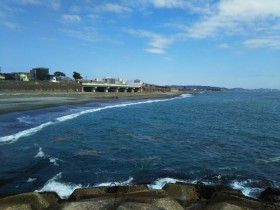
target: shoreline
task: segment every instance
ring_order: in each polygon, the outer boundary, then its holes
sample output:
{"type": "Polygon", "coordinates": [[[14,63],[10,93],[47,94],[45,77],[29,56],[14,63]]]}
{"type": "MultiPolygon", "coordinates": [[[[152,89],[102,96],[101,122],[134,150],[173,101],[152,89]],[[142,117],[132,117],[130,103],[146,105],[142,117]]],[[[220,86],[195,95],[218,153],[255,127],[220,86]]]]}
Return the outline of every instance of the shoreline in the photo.
{"type": "Polygon", "coordinates": [[[208,186],[200,183],[194,184],[189,184],[175,183],[173,184],[167,184],[161,189],[149,189],[147,185],[143,184],[121,186],[115,185],[108,187],[84,188],[76,188],[69,197],[64,199],[59,197],[57,193],[52,191],[44,192],[30,192],[8,196],[0,197],[0,209],[7,209],[55,209],[59,210],[94,209],[121,210],[138,209],[165,210],[182,210],[186,209],[193,210],[227,210],[231,209],[240,210],[251,210],[280,209],[279,189],[268,188],[262,192],[261,196],[257,199],[244,196],[239,190],[235,190],[226,186],[219,185],[217,186],[208,186]]]}
{"type": "MultiPolygon", "coordinates": [[[[137,93],[97,93],[65,92],[4,92],[0,92],[0,114],[6,114],[16,112],[32,110],[45,108],[56,107],[66,105],[75,105],[96,102],[122,101],[129,100],[154,99],[163,98],[171,98],[179,96],[185,92],[167,93],[151,93],[147,92],[137,93]]],[[[186,94],[191,94],[191,92],[186,92],[186,94]]]]}

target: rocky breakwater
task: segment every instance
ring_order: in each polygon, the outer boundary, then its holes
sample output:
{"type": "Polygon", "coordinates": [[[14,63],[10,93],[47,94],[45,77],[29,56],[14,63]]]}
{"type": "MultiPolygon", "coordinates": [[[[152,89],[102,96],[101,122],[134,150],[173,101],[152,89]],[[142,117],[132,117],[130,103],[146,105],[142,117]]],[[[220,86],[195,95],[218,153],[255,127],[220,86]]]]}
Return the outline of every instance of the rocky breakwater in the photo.
{"type": "Polygon", "coordinates": [[[42,192],[44,193],[33,192],[0,198],[0,209],[6,209],[13,210],[17,209],[24,210],[38,210],[47,209],[66,210],[101,209],[111,210],[115,209],[120,210],[138,209],[153,210],[200,210],[204,209],[209,210],[271,210],[280,209],[280,193],[279,189],[268,189],[264,191],[259,199],[254,199],[244,196],[240,191],[222,186],[213,186],[182,184],[166,184],[162,190],[149,190],[146,185],[122,186],[76,189],[68,199],[60,199],[56,193],[52,192],[42,192]]]}

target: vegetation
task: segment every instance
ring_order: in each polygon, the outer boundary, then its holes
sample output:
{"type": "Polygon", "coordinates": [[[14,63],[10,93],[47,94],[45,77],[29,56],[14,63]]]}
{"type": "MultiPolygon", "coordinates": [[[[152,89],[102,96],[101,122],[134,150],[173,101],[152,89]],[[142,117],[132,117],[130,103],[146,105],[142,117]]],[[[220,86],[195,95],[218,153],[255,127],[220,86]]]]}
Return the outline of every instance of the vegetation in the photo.
{"type": "Polygon", "coordinates": [[[76,72],[73,72],[73,77],[75,80],[82,79],[82,75],[81,77],[80,73],[76,72]]]}
{"type": "Polygon", "coordinates": [[[65,77],[66,76],[63,72],[57,71],[54,73],[55,76],[60,77],[65,77]]]}

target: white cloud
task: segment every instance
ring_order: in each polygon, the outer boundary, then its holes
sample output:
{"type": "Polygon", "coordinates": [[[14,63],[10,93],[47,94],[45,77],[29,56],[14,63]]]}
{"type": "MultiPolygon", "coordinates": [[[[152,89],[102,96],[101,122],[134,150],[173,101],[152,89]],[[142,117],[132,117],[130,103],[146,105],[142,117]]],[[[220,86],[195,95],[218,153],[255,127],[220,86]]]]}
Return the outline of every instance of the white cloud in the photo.
{"type": "Polygon", "coordinates": [[[266,46],[272,49],[274,41],[272,43],[270,38],[266,38],[280,33],[279,23],[280,21],[280,0],[274,0],[221,0],[215,7],[210,15],[206,13],[199,22],[194,22],[192,26],[186,27],[186,37],[199,38],[205,38],[216,37],[221,38],[225,36],[229,36],[252,37],[252,41],[244,43],[244,46],[266,46]],[[259,37],[265,37],[260,39],[259,37]]]}
{"type": "Polygon", "coordinates": [[[218,36],[222,34],[230,35],[231,34],[244,34],[248,33],[248,29],[252,34],[252,32],[259,31],[266,32],[271,26],[272,20],[276,18],[279,20],[280,18],[280,0],[245,0],[222,0],[216,7],[217,12],[209,16],[207,15],[200,21],[196,23],[188,29],[189,36],[196,38],[205,38],[211,36],[218,36]]]}
{"type": "Polygon", "coordinates": [[[244,46],[248,48],[266,48],[268,47],[274,49],[280,49],[280,36],[278,37],[270,37],[262,38],[250,39],[243,42],[244,46]]]}
{"type": "Polygon", "coordinates": [[[150,49],[145,49],[145,51],[150,53],[157,54],[165,54],[165,51],[162,49],[152,48],[148,48],[150,49]]]}
{"type": "Polygon", "coordinates": [[[220,45],[219,44],[219,48],[226,49],[231,47],[227,44],[225,43],[220,45]]]}
{"type": "Polygon", "coordinates": [[[85,41],[90,42],[96,42],[100,41],[100,36],[93,30],[80,30],[64,29],[60,29],[60,31],[64,33],[68,36],[71,37],[85,41]]]}
{"type": "Polygon", "coordinates": [[[61,21],[64,23],[79,23],[81,20],[80,16],[76,15],[62,15],[61,17],[61,21]]]}
{"type": "Polygon", "coordinates": [[[188,1],[180,0],[147,0],[143,2],[151,3],[154,7],[161,8],[184,8],[186,6],[187,2],[188,1]]]}
{"type": "Polygon", "coordinates": [[[147,43],[151,48],[145,50],[145,51],[153,53],[165,53],[165,49],[171,45],[174,41],[174,38],[172,37],[162,35],[147,31],[143,30],[138,30],[128,29],[130,30],[126,30],[126,32],[139,37],[145,37],[149,39],[148,43],[147,43]]]}
{"type": "Polygon", "coordinates": [[[40,5],[47,6],[53,9],[53,10],[57,10],[60,9],[60,0],[12,0],[15,2],[20,4],[29,5],[27,4],[36,5],[40,5]]]}
{"type": "Polygon", "coordinates": [[[15,23],[8,21],[1,21],[0,19],[0,24],[1,24],[8,28],[13,29],[19,29],[20,27],[15,23]]]}
{"type": "Polygon", "coordinates": [[[131,11],[133,10],[128,7],[123,6],[116,4],[108,3],[106,4],[105,4],[97,8],[96,7],[96,11],[101,12],[106,12],[121,13],[128,13],[133,12],[131,11]]]}

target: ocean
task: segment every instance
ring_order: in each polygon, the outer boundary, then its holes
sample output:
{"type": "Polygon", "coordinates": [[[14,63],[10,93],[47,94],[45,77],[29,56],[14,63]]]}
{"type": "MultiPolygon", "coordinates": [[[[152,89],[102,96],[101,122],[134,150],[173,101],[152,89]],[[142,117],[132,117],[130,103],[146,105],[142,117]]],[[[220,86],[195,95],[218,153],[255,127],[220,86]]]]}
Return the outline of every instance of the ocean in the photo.
{"type": "Polygon", "coordinates": [[[56,191],[61,198],[67,198],[76,188],[121,185],[146,184],[152,189],[160,189],[167,183],[203,183],[207,185],[226,185],[242,191],[245,195],[257,198],[262,190],[268,187],[280,187],[280,92],[212,92],[194,95],[185,94],[175,98],[109,102],[98,102],[81,105],[72,105],[26,111],[0,115],[0,195],[4,195],[34,191],[56,191]]]}

